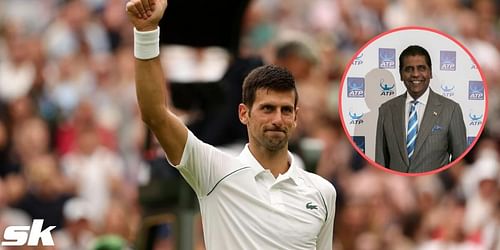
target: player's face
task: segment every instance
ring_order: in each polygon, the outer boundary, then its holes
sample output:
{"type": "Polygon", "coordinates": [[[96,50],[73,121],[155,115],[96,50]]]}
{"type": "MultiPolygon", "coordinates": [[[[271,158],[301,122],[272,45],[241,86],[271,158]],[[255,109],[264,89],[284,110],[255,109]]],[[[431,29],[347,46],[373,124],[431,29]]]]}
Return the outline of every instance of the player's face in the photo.
{"type": "Polygon", "coordinates": [[[409,94],[415,99],[419,98],[426,90],[429,86],[430,80],[432,77],[432,70],[427,64],[425,60],[425,56],[421,55],[416,55],[414,56],[408,56],[403,59],[403,65],[401,75],[401,79],[406,87],[409,94]]]}
{"type": "Polygon", "coordinates": [[[297,110],[294,106],[295,100],[295,95],[293,91],[276,91],[265,89],[258,89],[256,92],[255,100],[250,110],[246,105],[240,103],[240,120],[247,125],[250,143],[254,143],[259,147],[263,147],[270,151],[276,151],[287,147],[289,138],[296,126],[296,118],[297,110]]]}

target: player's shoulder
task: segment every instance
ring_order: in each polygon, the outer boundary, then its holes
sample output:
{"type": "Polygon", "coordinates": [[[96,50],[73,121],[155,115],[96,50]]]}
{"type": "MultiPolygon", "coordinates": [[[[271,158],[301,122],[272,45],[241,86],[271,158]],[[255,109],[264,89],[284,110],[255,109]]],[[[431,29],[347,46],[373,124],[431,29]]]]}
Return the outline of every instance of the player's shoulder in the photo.
{"type": "Polygon", "coordinates": [[[334,186],[331,182],[320,176],[314,173],[308,172],[304,170],[302,170],[304,176],[306,180],[308,185],[311,185],[318,189],[323,195],[332,195],[334,199],[335,196],[336,198],[336,190],[334,186]]]}

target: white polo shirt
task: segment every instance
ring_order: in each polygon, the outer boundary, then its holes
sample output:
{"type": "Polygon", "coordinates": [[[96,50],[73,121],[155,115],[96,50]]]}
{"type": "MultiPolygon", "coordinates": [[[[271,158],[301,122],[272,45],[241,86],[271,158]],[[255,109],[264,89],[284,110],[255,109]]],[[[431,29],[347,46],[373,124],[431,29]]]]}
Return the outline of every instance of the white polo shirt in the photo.
{"type": "Polygon", "coordinates": [[[197,194],[200,204],[206,248],[210,250],[245,249],[332,249],[333,227],[335,208],[336,191],[331,183],[319,176],[305,171],[297,167],[290,152],[289,154],[290,168],[286,173],[275,178],[269,170],[265,170],[252,155],[247,145],[238,157],[227,154],[212,146],[201,141],[189,132],[186,144],[180,164],[175,166],[197,194]]]}

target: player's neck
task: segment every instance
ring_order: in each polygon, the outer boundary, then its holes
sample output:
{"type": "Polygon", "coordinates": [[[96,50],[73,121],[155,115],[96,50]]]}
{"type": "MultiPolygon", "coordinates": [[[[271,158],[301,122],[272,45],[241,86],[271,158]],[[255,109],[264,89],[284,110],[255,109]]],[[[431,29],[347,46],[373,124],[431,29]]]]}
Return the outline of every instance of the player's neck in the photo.
{"type": "Polygon", "coordinates": [[[258,162],[266,169],[269,169],[276,178],[280,174],[282,174],[288,171],[289,165],[288,156],[288,152],[287,147],[276,151],[271,151],[263,147],[261,147],[250,144],[249,147],[250,151],[258,162]]]}

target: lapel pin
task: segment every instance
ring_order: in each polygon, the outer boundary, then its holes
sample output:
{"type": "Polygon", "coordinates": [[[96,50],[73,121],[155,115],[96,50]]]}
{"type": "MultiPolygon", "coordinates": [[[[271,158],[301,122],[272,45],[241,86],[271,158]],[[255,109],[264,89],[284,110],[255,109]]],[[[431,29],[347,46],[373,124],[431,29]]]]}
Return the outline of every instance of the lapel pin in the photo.
{"type": "Polygon", "coordinates": [[[433,115],[436,116],[438,115],[437,112],[433,112],[433,115]]]}

